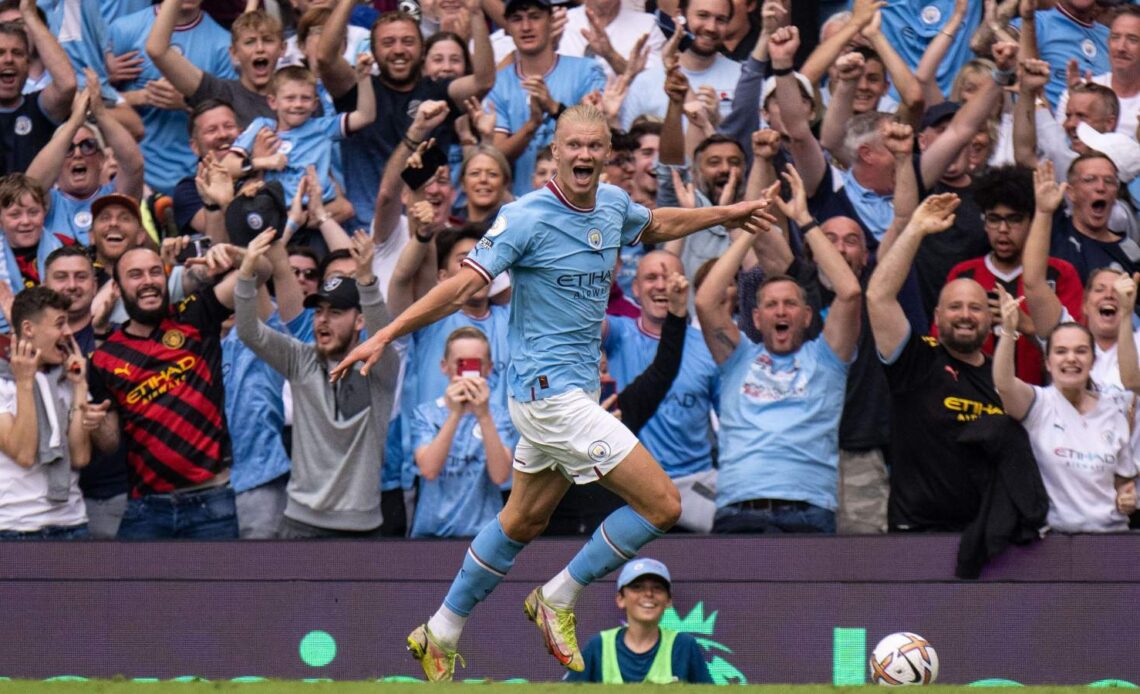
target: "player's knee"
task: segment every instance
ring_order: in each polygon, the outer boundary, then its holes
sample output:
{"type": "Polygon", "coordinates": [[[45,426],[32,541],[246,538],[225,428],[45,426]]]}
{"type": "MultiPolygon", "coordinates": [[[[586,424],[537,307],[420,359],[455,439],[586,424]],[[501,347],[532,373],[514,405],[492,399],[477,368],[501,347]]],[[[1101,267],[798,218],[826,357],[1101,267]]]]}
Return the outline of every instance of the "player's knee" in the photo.
{"type": "Polygon", "coordinates": [[[669,490],[660,496],[659,500],[655,502],[654,506],[647,519],[657,528],[664,531],[670,529],[681,517],[681,502],[680,495],[675,486],[670,485],[669,490]]]}
{"type": "Polygon", "coordinates": [[[528,513],[524,510],[508,514],[505,509],[500,515],[500,522],[507,537],[517,542],[528,543],[535,539],[545,530],[549,519],[540,514],[528,513]]]}

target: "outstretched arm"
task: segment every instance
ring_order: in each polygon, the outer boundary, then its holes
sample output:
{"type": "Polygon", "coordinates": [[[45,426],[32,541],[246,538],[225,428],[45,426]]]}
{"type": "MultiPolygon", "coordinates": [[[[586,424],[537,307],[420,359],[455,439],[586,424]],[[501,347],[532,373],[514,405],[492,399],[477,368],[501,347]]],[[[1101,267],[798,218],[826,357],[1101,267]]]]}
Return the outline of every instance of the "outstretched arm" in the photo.
{"type": "Polygon", "coordinates": [[[824,175],[827,165],[822,149],[811,130],[811,107],[804,98],[798,81],[791,72],[794,56],[800,45],[798,29],[792,26],[779,29],[770,39],[769,48],[773,70],[790,71],[776,76],[775,97],[779,106],[781,119],[789,140],[788,146],[809,196],[814,195],[824,175]]]}
{"type": "Polygon", "coordinates": [[[1135,393],[1140,393],[1140,366],[1130,318],[1135,310],[1137,283],[1140,279],[1140,272],[1130,277],[1126,274],[1120,275],[1114,283],[1113,290],[1119,301],[1118,310],[1121,316],[1119,323],[1117,347],[1120,376],[1122,385],[1135,393]]]}
{"type": "Polygon", "coordinates": [[[859,35],[862,29],[870,24],[876,13],[888,3],[881,0],[855,0],[852,6],[852,19],[841,27],[825,41],[818,45],[805,61],[800,71],[814,84],[818,85],[824,76],[854,38],[859,35]]]}
{"type": "Polygon", "coordinates": [[[332,12],[323,26],[318,45],[318,55],[317,66],[320,79],[333,98],[338,98],[349,92],[356,83],[356,74],[352,66],[343,58],[341,47],[346,38],[348,20],[355,4],[352,0],[339,0],[334,4],[332,12]]]}
{"type": "Polygon", "coordinates": [[[85,74],[88,87],[90,91],[89,105],[91,114],[112,151],[118,164],[118,173],[114,180],[116,192],[126,194],[138,199],[143,199],[144,175],[144,160],[137,142],[124,125],[105,107],[100,94],[100,82],[94,70],[87,68],[85,74]]]}
{"type": "Polygon", "coordinates": [[[936,80],[937,70],[945,58],[963,21],[968,8],[968,0],[956,0],[954,9],[946,24],[930,41],[915,70],[914,77],[922,88],[924,105],[928,108],[946,100],[936,80]]]}
{"type": "Polygon", "coordinates": [[[1034,394],[1033,388],[1016,377],[1015,356],[1015,347],[1018,336],[1017,328],[1020,310],[1020,300],[1010,296],[998,282],[996,286],[999,295],[1001,310],[1002,336],[995,350],[992,370],[995,389],[1001,397],[1003,408],[1007,414],[1019,421],[1025,418],[1033,402],[1034,394]]]}
{"type": "Polygon", "coordinates": [[[186,58],[172,45],[171,41],[181,4],[181,0],[163,0],[151,31],[145,45],[145,50],[158,69],[177,91],[188,98],[196,92],[202,80],[203,72],[186,58]]]}
{"type": "Polygon", "coordinates": [[[910,222],[887,253],[880,257],[878,266],[872,276],[867,289],[867,308],[877,351],[884,356],[894,355],[910,332],[910,326],[898,298],[898,294],[906,280],[921,242],[926,235],[944,231],[952,226],[955,218],[954,212],[959,204],[958,196],[953,194],[942,194],[927,197],[914,213],[910,222]]]}
{"type": "Polygon", "coordinates": [[[457,78],[448,85],[448,98],[455,104],[463,104],[467,98],[474,96],[480,99],[488,93],[495,84],[496,75],[493,49],[490,42],[488,28],[482,6],[481,0],[468,0],[467,9],[470,14],[471,42],[473,49],[471,57],[472,74],[457,78]]]}
{"type": "Polygon", "coordinates": [[[52,81],[43,91],[40,97],[40,106],[47,115],[56,122],[63,121],[68,115],[68,110],[75,96],[77,85],[77,77],[69,58],[57,39],[40,19],[36,9],[34,0],[21,0],[19,10],[30,42],[37,52],[52,81]]]}
{"type": "Polygon", "coordinates": [[[681,208],[659,208],[654,211],[649,224],[641,238],[642,243],[661,243],[682,238],[697,231],[716,225],[723,225],[730,228],[741,227],[748,231],[753,232],[760,228],[766,229],[776,222],[776,218],[765,210],[778,189],[778,185],[774,184],[761,199],[741,202],[725,206],[713,206],[689,209],[681,208]]]}
{"type": "MultiPolygon", "coordinates": [[[[698,290],[695,299],[695,305],[705,342],[715,362],[719,365],[727,361],[740,343],[740,331],[732,318],[731,310],[723,304],[724,295],[730,284],[735,281],[736,274],[745,256],[752,246],[752,240],[747,234],[741,234],[715,263],[698,290]]],[[[780,233],[778,232],[766,231],[760,233],[780,233]]]]}
{"type": "Polygon", "coordinates": [[[54,186],[65,161],[73,138],[78,130],[85,123],[91,92],[88,88],[76,94],[71,113],[67,121],[58,127],[47,144],[38,152],[26,170],[26,175],[38,182],[46,191],[54,186]]]}
{"type": "Polygon", "coordinates": [[[1061,302],[1047,281],[1048,261],[1050,249],[1053,215],[1064,199],[1067,183],[1058,184],[1055,179],[1053,162],[1046,160],[1034,170],[1035,194],[1035,212],[1022,254],[1023,273],[1022,278],[1028,312],[1038,335],[1047,335],[1060,321],[1063,311],[1061,302]]]}

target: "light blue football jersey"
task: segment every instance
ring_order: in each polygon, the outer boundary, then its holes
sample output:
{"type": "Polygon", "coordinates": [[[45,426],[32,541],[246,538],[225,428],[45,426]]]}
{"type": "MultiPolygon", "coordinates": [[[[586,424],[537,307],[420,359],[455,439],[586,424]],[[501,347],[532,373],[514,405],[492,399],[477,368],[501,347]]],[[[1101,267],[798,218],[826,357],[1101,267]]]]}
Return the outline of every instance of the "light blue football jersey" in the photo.
{"type": "Polygon", "coordinates": [[[263,127],[275,131],[280,145],[277,151],[285,154],[289,160],[286,166],[282,171],[264,171],[265,181],[278,181],[283,185],[286,201],[292,200],[308,166],[313,165],[322,186],[322,201],[330,201],[337,195],[330,168],[334,144],[346,137],[347,113],[321,117],[312,117],[299,127],[287,130],[278,130],[276,120],[262,117],[255,118],[231,147],[245,156],[250,154],[257,134],[263,127]]]}
{"type": "MultiPolygon", "coordinates": [[[[147,186],[170,195],[179,180],[194,173],[198,160],[189,148],[188,117],[186,112],[144,107],[138,110],[145,126],[145,135],[139,145],[146,163],[145,179],[147,186]]],[[[230,61],[230,33],[202,12],[195,22],[175,28],[171,42],[182,55],[201,70],[223,79],[236,79],[237,75],[230,61]]],[[[110,24],[109,31],[111,50],[116,56],[137,49],[143,60],[141,76],[121,87],[122,92],[143,89],[148,81],[161,79],[162,75],[145,53],[144,46],[153,26],[157,10],[156,5],[122,17],[110,24]]]]}
{"type": "Polygon", "coordinates": [[[487,316],[477,319],[458,312],[431,324],[413,333],[414,346],[408,376],[403,387],[412,400],[404,400],[412,407],[441,397],[450,381],[440,368],[447,340],[451,333],[462,327],[474,327],[487,335],[490,346],[493,368],[488,380],[493,402],[506,409],[507,403],[507,372],[509,356],[508,334],[509,308],[492,304],[487,316]]]}
{"type": "Polygon", "coordinates": [[[632,202],[628,194],[614,185],[600,184],[594,207],[587,209],[570,204],[554,179],[545,186],[503,207],[488,231],[462,263],[480,273],[486,281],[509,269],[513,283],[508,336],[510,359],[507,376],[511,397],[524,402],[546,398],[578,388],[590,392],[599,388],[601,325],[605,313],[620,246],[638,242],[653,217],[647,208],[632,202]]]}
{"type": "MultiPolygon", "coordinates": [[[[882,10],[882,32],[890,44],[899,54],[912,70],[916,69],[928,45],[947,23],[955,6],[955,0],[889,0],[882,10]]],[[[970,2],[961,26],[953,38],[945,56],[936,69],[936,80],[943,94],[949,94],[954,80],[962,66],[974,57],[968,43],[982,19],[982,2],[970,2]]],[[[891,95],[897,98],[897,93],[892,83],[891,95]]]]}
{"type": "Polygon", "coordinates": [[[114,193],[114,184],[110,182],[101,186],[90,196],[81,200],[64,193],[57,187],[51,188],[49,192],[50,203],[44,222],[45,231],[72,237],[82,245],[90,245],[89,234],[93,219],[91,211],[92,202],[102,196],[114,193]]]}
{"type": "MultiPolygon", "coordinates": [[[[1111,71],[1108,49],[1109,28],[1100,23],[1084,24],[1057,8],[1035,12],[1035,21],[1040,58],[1050,64],[1050,80],[1045,87],[1045,94],[1051,106],[1055,107],[1066,88],[1066,72],[1069,59],[1077,60],[1081,75],[1090,70],[1095,76],[1111,71]]],[[[1020,17],[1010,24],[1020,27],[1020,17]]]]}

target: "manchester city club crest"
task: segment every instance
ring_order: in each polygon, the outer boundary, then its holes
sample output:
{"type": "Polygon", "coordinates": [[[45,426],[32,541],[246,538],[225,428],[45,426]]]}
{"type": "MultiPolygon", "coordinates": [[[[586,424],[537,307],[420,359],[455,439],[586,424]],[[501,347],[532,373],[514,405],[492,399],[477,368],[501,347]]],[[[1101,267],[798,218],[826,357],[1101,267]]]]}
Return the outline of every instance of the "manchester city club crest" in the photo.
{"type": "Polygon", "coordinates": [[[485,233],[485,237],[496,237],[506,230],[508,223],[506,215],[500,213],[496,218],[491,226],[485,233]]]}
{"type": "Polygon", "coordinates": [[[603,462],[611,455],[611,448],[607,442],[599,440],[592,443],[588,450],[589,457],[596,462],[603,462]]]}
{"type": "Polygon", "coordinates": [[[924,23],[931,25],[938,23],[941,19],[941,11],[936,5],[927,5],[921,12],[921,18],[924,23]]]}
{"type": "Polygon", "coordinates": [[[588,231],[587,236],[587,241],[590,246],[595,249],[600,249],[602,245],[602,234],[599,229],[593,228],[588,231]]]}
{"type": "Polygon", "coordinates": [[[256,231],[261,230],[264,223],[263,219],[257,212],[252,212],[247,215],[246,222],[250,228],[256,231]]]}
{"type": "Polygon", "coordinates": [[[90,210],[79,210],[73,217],[73,222],[76,227],[81,229],[85,229],[90,227],[92,223],[92,215],[90,210]]]}
{"type": "Polygon", "coordinates": [[[184,333],[177,329],[172,329],[165,332],[162,338],[162,343],[167,347],[171,349],[180,349],[185,343],[186,337],[184,333]]]}
{"type": "Polygon", "coordinates": [[[16,120],[14,130],[16,135],[23,136],[29,134],[32,129],[32,124],[31,119],[26,116],[21,115],[16,120]]]}

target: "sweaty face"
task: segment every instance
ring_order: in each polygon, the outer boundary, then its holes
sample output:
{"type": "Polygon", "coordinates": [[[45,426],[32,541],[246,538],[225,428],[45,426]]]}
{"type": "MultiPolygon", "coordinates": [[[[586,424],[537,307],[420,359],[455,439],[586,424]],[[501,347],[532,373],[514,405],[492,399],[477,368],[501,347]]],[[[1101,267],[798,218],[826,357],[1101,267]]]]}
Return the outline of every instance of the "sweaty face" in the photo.
{"type": "Polygon", "coordinates": [[[453,41],[445,40],[439,40],[429,50],[424,60],[423,71],[425,76],[434,79],[450,79],[462,76],[466,71],[462,47],[453,41]]]}
{"type": "Polygon", "coordinates": [[[214,152],[220,154],[227,152],[240,133],[235,114],[228,106],[220,106],[203,113],[196,118],[194,125],[194,131],[191,141],[191,148],[197,157],[203,157],[208,152],[214,152]]]}
{"type": "Polygon", "coordinates": [[[72,333],[68,324],[66,312],[59,309],[48,307],[35,320],[23,322],[22,338],[30,340],[35,349],[39,349],[42,361],[49,365],[60,365],[67,359],[71,349],[70,340],[72,333]]]}
{"type": "Polygon", "coordinates": [[[33,247],[38,244],[42,236],[45,213],[44,207],[29,193],[25,193],[13,204],[0,210],[0,226],[10,247],[18,249],[33,247]]]}
{"type": "Polygon", "coordinates": [[[100,175],[106,158],[92,132],[85,127],[81,127],[73,136],[57,180],[60,190],[75,197],[84,198],[92,194],[100,186],[100,175]]]}
{"type": "Polygon", "coordinates": [[[323,301],[317,307],[313,316],[315,343],[318,354],[327,359],[339,358],[346,353],[363,324],[361,313],[355,309],[347,309],[335,308],[323,301]]]}
{"type": "Polygon", "coordinates": [[[63,256],[47,267],[43,285],[61,294],[70,300],[69,314],[81,316],[89,313],[92,301],[96,292],[96,283],[91,262],[85,258],[74,256],[63,256]]]}
{"type": "Polygon", "coordinates": [[[421,36],[414,25],[406,21],[395,21],[377,25],[373,33],[373,52],[383,80],[394,85],[406,85],[415,80],[419,72],[423,49],[421,36]]]}
{"type": "Polygon", "coordinates": [[[667,285],[668,277],[675,272],[680,273],[684,271],[680,259],[671,253],[659,252],[652,252],[647,254],[638,262],[636,275],[631,287],[633,296],[642,308],[642,314],[656,322],[664,321],[669,307],[667,285]]]}
{"type": "Polygon", "coordinates": [[[1111,162],[1101,157],[1080,162],[1073,170],[1069,178],[1069,196],[1071,203],[1074,221],[1085,227],[1098,230],[1106,228],[1120,185],[1115,168],[1111,162]]]}
{"type": "Polygon", "coordinates": [[[495,159],[485,154],[476,154],[468,163],[462,181],[463,190],[467,193],[469,202],[473,207],[484,210],[494,208],[501,205],[506,188],[504,175],[495,159]]]}
{"type": "Polygon", "coordinates": [[[128,250],[138,245],[144,232],[136,217],[122,205],[108,205],[102,209],[93,220],[90,235],[98,256],[105,261],[114,262],[128,250]]]}
{"type": "Polygon", "coordinates": [[[565,192],[575,195],[584,195],[596,190],[602,170],[610,155],[610,133],[602,124],[579,122],[563,122],[557,129],[552,149],[558,172],[557,183],[565,192]]]}
{"type": "Polygon", "coordinates": [[[21,93],[28,76],[29,66],[29,52],[28,45],[16,35],[0,34],[0,105],[13,104],[21,99],[21,93]]]}
{"type": "Polygon", "coordinates": [[[738,187],[743,181],[744,158],[740,148],[733,143],[718,143],[705,148],[699,157],[698,164],[701,188],[714,204],[718,204],[722,193],[729,180],[731,173],[736,171],[738,187]]]}
{"type": "Polygon", "coordinates": [[[995,256],[999,259],[1006,262],[1019,262],[1031,222],[1031,216],[1021,211],[1016,211],[1004,204],[1000,204],[983,214],[983,220],[984,228],[995,256]]]}
{"type": "Polygon", "coordinates": [[[992,321],[985,292],[980,285],[970,280],[955,280],[944,287],[935,310],[935,318],[940,340],[947,348],[963,354],[971,354],[979,350],[989,334],[992,321]]]}
{"type": "Polygon", "coordinates": [[[275,33],[256,29],[246,29],[239,33],[230,49],[233,57],[238,63],[243,80],[248,82],[257,91],[264,89],[269,83],[284,49],[282,41],[275,33]]]}
{"type": "Polygon", "coordinates": [[[1077,126],[1082,120],[1098,132],[1109,132],[1115,128],[1115,120],[1106,106],[1103,99],[1094,94],[1082,93],[1073,93],[1067,103],[1063,126],[1071,141],[1073,150],[1084,154],[1089,148],[1077,137],[1077,126]]]}
{"type": "Polygon", "coordinates": [[[1086,325],[1098,340],[1115,341],[1120,322],[1127,318],[1121,314],[1118,300],[1113,290],[1113,284],[1121,274],[1114,270],[1098,270],[1091,278],[1083,297],[1082,312],[1086,325]]]}
{"type": "Polygon", "coordinates": [[[316,88],[310,84],[298,81],[284,81],[278,83],[275,94],[268,96],[269,107],[276,112],[279,124],[290,129],[299,127],[305,123],[317,109],[318,103],[316,88]]]}
{"type": "Polygon", "coordinates": [[[1089,335],[1080,328],[1069,326],[1056,329],[1050,337],[1050,349],[1046,359],[1046,368],[1050,375],[1054,384],[1059,388],[1085,388],[1088,384],[1089,377],[1095,356],[1095,350],[1089,335]]]}
{"type": "Polygon", "coordinates": [[[701,56],[711,56],[722,48],[727,30],[732,7],[729,0],[692,0],[689,4],[685,17],[688,29],[694,36],[694,41],[689,50],[701,56]]]}
{"type": "Polygon", "coordinates": [[[534,6],[518,9],[507,16],[507,25],[505,29],[514,41],[517,50],[524,55],[536,55],[546,50],[549,46],[552,14],[550,10],[544,9],[534,6]]]}
{"type": "Polygon", "coordinates": [[[804,301],[798,285],[789,281],[779,281],[764,286],[759,292],[757,299],[757,306],[753,311],[754,325],[760,333],[765,347],[774,354],[786,354],[794,352],[803,344],[805,335],[812,318],[811,308],[804,301]]]}
{"type": "Polygon", "coordinates": [[[167,315],[169,306],[165,271],[160,257],[150,249],[137,249],[125,254],[118,262],[118,279],[124,306],[131,320],[144,325],[156,325],[167,315]]]}

